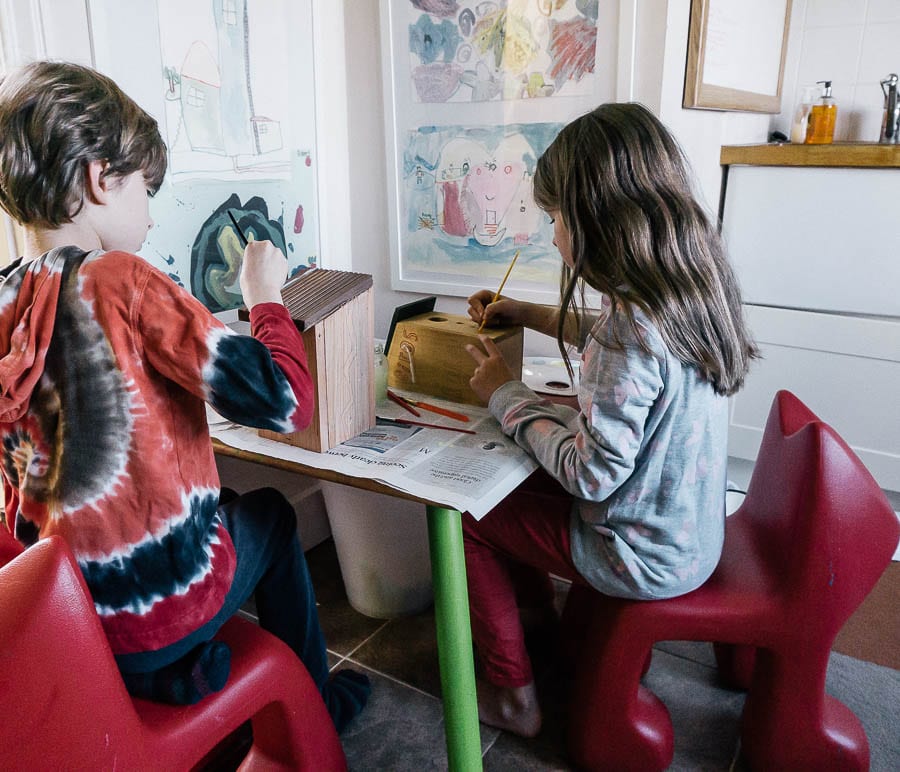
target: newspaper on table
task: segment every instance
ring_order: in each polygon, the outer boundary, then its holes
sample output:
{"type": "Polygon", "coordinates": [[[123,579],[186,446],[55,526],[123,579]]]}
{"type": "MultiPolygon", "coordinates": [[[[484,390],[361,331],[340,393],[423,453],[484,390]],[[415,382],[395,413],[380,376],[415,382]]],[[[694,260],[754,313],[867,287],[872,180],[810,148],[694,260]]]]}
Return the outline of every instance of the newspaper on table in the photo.
{"type": "Polygon", "coordinates": [[[421,417],[415,417],[395,404],[379,408],[376,426],[322,454],[258,436],[256,430],[229,423],[209,410],[211,436],[232,447],[357,477],[373,479],[410,494],[453,509],[469,512],[479,520],[530,474],[537,466],[531,457],[501,432],[499,424],[485,408],[448,402],[411,393],[407,395],[468,416],[470,421],[464,422],[420,409],[421,417]],[[406,420],[434,424],[438,428],[402,423],[406,420]]]}

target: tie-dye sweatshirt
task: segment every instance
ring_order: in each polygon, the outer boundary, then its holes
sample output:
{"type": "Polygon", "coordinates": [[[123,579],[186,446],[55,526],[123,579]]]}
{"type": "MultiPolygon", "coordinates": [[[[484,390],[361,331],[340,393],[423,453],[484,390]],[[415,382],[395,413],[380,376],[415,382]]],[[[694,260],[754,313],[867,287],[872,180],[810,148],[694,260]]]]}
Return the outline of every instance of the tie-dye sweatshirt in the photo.
{"type": "Polygon", "coordinates": [[[609,595],[630,598],[661,598],[677,596],[698,587],[712,573],[720,557],[724,534],[727,445],[727,398],[717,395],[695,368],[684,364],[669,350],[652,322],[639,309],[635,313],[647,351],[642,349],[629,324],[623,318],[601,317],[593,326],[582,355],[577,409],[552,403],[514,380],[496,390],[488,406],[506,433],[531,454],[574,498],[571,528],[572,559],[581,574],[594,587],[609,595]],[[615,345],[615,324],[624,347],[615,345]]]}
{"type": "Polygon", "coordinates": [[[169,645],[205,623],[220,609],[235,572],[235,549],[217,514],[219,482],[207,426],[205,401],[231,421],[285,432],[308,425],[314,401],[302,340],[283,306],[263,303],[251,309],[251,336],[237,335],[212,316],[196,299],[139,257],[121,252],[90,252],[68,247],[54,250],[29,263],[17,263],[0,272],[0,436],[7,525],[26,546],[50,534],[60,534],[74,551],[115,654],[154,650],[169,645]]]}

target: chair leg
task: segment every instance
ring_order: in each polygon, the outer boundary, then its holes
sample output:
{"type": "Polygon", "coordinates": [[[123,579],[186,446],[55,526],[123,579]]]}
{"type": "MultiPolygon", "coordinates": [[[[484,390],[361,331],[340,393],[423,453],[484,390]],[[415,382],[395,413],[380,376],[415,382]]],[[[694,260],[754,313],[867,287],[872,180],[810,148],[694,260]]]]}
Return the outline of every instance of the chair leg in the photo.
{"type": "Polygon", "coordinates": [[[750,689],[756,656],[756,647],[748,645],[714,643],[713,647],[721,681],[729,688],[746,691],[750,689]]]}
{"type": "Polygon", "coordinates": [[[829,649],[816,651],[806,649],[787,652],[759,649],[751,687],[744,709],[742,724],[742,749],[751,769],[765,770],[774,769],[856,770],[863,772],[869,769],[869,745],[864,729],[855,715],[844,705],[824,692],[825,678],[829,649]]]}
{"type": "Polygon", "coordinates": [[[276,702],[268,705],[252,718],[253,744],[239,768],[242,772],[257,770],[269,772],[275,770],[303,770],[307,772],[319,772],[323,770],[346,770],[346,761],[336,732],[324,704],[312,710],[306,708],[302,713],[292,714],[285,704],[276,702]]]}
{"type": "MultiPolygon", "coordinates": [[[[618,626],[614,613],[604,607],[581,618],[591,620],[584,628],[586,633],[580,642],[569,718],[568,745],[573,760],[580,768],[622,770],[663,770],[671,763],[674,747],[673,729],[667,708],[650,690],[639,684],[648,661],[652,642],[635,636],[626,625],[618,626]]],[[[589,611],[583,605],[580,613],[589,611]]]]}

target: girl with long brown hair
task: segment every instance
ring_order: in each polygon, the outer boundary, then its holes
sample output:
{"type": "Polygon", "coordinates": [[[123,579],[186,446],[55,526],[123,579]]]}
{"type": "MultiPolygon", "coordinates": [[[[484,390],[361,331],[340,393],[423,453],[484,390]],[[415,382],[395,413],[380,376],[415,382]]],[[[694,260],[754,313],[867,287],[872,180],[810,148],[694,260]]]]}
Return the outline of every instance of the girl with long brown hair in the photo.
{"type": "Polygon", "coordinates": [[[694,590],[710,576],[720,556],[724,531],[727,448],[727,397],[740,389],[756,348],[743,322],[739,288],[716,229],[694,197],[682,152],[664,125],[642,105],[605,104],[567,125],[539,160],[534,179],[534,198],[554,222],[554,240],[563,261],[560,305],[556,308],[500,297],[495,303],[487,289],[469,297],[469,316],[487,325],[518,324],[555,336],[568,365],[568,346],[582,350],[577,408],[552,403],[515,379],[491,339],[481,336],[482,348],[468,347],[477,365],[471,384],[509,435],[535,458],[542,468],[479,522],[466,516],[464,530],[474,640],[484,669],[478,692],[482,721],[527,736],[536,735],[542,721],[522,622],[554,620],[551,573],[615,596],[642,599],[668,598],[694,590]],[[590,289],[603,299],[596,312],[584,307],[590,289]]]}

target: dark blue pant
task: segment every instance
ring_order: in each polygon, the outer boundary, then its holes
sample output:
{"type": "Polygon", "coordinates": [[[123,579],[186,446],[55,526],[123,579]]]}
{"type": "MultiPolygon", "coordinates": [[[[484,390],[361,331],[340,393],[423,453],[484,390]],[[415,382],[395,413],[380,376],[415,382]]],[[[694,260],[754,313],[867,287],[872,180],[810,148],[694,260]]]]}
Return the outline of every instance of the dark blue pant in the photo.
{"type": "Polygon", "coordinates": [[[180,641],[158,650],[116,656],[121,671],[128,673],[143,673],[157,670],[179,659],[198,645],[211,639],[219,629],[254,593],[261,627],[275,635],[290,646],[301,659],[320,690],[329,677],[324,639],[319,622],[312,582],[298,534],[295,512],[283,495],[273,488],[263,488],[227,500],[224,495],[219,514],[234,543],[237,559],[234,580],[221,609],[210,621],[180,641]]]}

